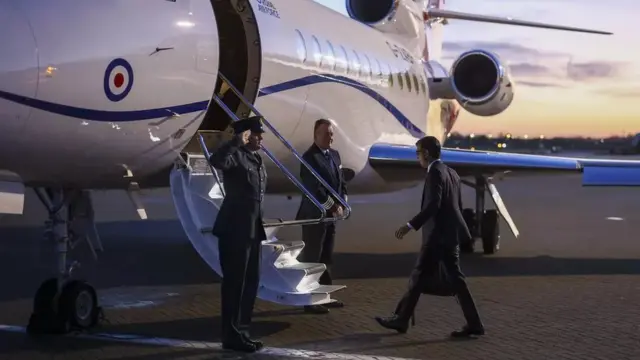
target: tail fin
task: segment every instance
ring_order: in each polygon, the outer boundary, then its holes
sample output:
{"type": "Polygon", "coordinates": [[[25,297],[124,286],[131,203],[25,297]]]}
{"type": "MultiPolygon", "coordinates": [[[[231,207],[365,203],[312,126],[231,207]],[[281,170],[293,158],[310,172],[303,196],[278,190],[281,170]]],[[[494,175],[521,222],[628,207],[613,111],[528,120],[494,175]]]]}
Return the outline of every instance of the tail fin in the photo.
{"type": "Polygon", "coordinates": [[[429,0],[430,5],[424,12],[425,21],[441,18],[442,19],[454,19],[479,22],[503,24],[509,25],[531,27],[568,31],[607,35],[612,35],[613,33],[603,31],[565,26],[520,20],[516,20],[509,17],[505,18],[501,17],[481,15],[459,12],[441,9],[440,6],[432,6],[431,3],[443,1],[441,0],[429,0]]]}

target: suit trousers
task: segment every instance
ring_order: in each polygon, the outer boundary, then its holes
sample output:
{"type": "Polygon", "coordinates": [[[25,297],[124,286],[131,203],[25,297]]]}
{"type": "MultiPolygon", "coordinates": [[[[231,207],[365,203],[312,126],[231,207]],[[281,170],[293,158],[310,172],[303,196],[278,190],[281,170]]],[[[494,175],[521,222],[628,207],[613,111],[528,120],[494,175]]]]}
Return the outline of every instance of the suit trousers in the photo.
{"type": "Polygon", "coordinates": [[[260,279],[261,242],[231,237],[227,238],[219,238],[218,246],[220,263],[223,275],[221,288],[222,298],[221,314],[222,324],[222,341],[229,341],[240,340],[242,335],[248,336],[248,332],[258,291],[260,279]]]}
{"type": "Polygon", "coordinates": [[[472,328],[484,328],[473,298],[469,290],[465,280],[465,276],[462,272],[459,265],[459,246],[435,245],[423,245],[414,269],[411,274],[408,289],[396,307],[395,314],[401,319],[408,322],[413,314],[418,301],[421,295],[425,282],[436,268],[439,261],[443,262],[453,284],[457,298],[468,326],[472,328]]]}
{"type": "Polygon", "coordinates": [[[332,277],[330,269],[333,259],[334,242],[336,230],[335,223],[319,223],[321,224],[306,225],[302,226],[302,237],[305,245],[299,257],[299,261],[303,262],[322,263],[326,265],[326,270],[320,278],[318,282],[322,285],[332,285],[332,277]]]}

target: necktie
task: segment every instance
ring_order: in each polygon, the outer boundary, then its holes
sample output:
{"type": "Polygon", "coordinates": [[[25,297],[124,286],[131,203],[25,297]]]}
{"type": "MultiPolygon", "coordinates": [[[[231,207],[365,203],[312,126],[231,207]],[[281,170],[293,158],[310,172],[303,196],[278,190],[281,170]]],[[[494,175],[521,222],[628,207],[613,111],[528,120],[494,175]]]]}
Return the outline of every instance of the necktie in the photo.
{"type": "Polygon", "coordinates": [[[334,162],[333,161],[327,150],[324,154],[325,157],[329,163],[332,171],[336,171],[334,162]]]}

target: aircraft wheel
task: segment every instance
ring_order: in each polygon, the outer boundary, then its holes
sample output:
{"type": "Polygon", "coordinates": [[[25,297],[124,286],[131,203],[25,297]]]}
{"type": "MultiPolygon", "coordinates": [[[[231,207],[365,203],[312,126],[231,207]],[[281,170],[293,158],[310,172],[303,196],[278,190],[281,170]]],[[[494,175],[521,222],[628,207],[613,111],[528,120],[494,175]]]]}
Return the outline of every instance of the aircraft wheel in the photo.
{"type": "Polygon", "coordinates": [[[460,245],[460,249],[461,253],[474,253],[474,244],[475,240],[473,237],[475,225],[475,211],[469,208],[465,208],[462,213],[464,220],[469,230],[472,235],[472,238],[470,242],[462,242],[460,245]]]}
{"type": "Polygon", "coordinates": [[[93,287],[82,281],[74,280],[67,283],[64,287],[58,300],[56,309],[55,302],[57,291],[57,278],[52,278],[45,281],[38,290],[34,298],[33,312],[29,320],[27,328],[27,332],[32,335],[43,334],[64,334],[69,332],[73,327],[82,329],[86,329],[94,326],[97,324],[100,312],[97,302],[97,295],[93,287]]]}
{"type": "Polygon", "coordinates": [[[42,334],[60,334],[68,332],[70,330],[68,322],[60,314],[55,307],[54,304],[57,291],[57,278],[50,278],[42,283],[35,295],[33,305],[33,311],[30,317],[26,332],[33,335],[42,334]]]}
{"type": "Polygon", "coordinates": [[[492,254],[496,253],[499,249],[500,242],[499,219],[499,214],[497,210],[493,209],[485,211],[482,220],[482,227],[481,225],[483,248],[484,254],[492,254]]]}
{"type": "Polygon", "coordinates": [[[62,317],[69,322],[71,326],[82,329],[90,328],[96,325],[98,321],[100,311],[97,294],[94,288],[85,282],[77,280],[74,280],[65,285],[59,304],[59,311],[62,317]]]}

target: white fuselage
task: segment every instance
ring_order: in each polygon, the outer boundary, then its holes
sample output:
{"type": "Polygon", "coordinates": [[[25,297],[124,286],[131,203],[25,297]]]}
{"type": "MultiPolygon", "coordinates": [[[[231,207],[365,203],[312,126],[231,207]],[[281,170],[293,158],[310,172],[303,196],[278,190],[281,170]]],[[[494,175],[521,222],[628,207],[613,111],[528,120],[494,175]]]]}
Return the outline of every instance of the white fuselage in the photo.
{"type": "MultiPolygon", "coordinates": [[[[242,84],[234,83],[255,106],[300,153],[312,144],[313,123],[320,118],[332,119],[336,127],[334,147],[341,152],[343,166],[354,170],[357,174],[350,186],[350,193],[384,192],[411,185],[386,183],[368,166],[368,150],[373,143],[412,144],[425,133],[443,139],[449,118],[441,119],[439,103],[429,100],[427,77],[419,53],[408,57],[396,56],[399,45],[376,30],[344,16],[310,0],[251,0],[241,16],[245,32],[241,39],[231,39],[239,32],[217,21],[210,0],[148,1],[112,0],[60,0],[53,2],[0,0],[0,33],[2,49],[0,60],[0,169],[18,174],[26,184],[55,184],[91,188],[116,188],[167,170],[203,123],[218,78],[217,74],[244,71],[242,84]],[[241,44],[247,47],[235,63],[221,60],[223,55],[234,58],[235,51],[225,44],[241,44]]],[[[264,144],[295,174],[298,170],[297,160],[268,132],[264,144]]],[[[269,183],[288,182],[274,166],[269,169],[269,183]]]]}

